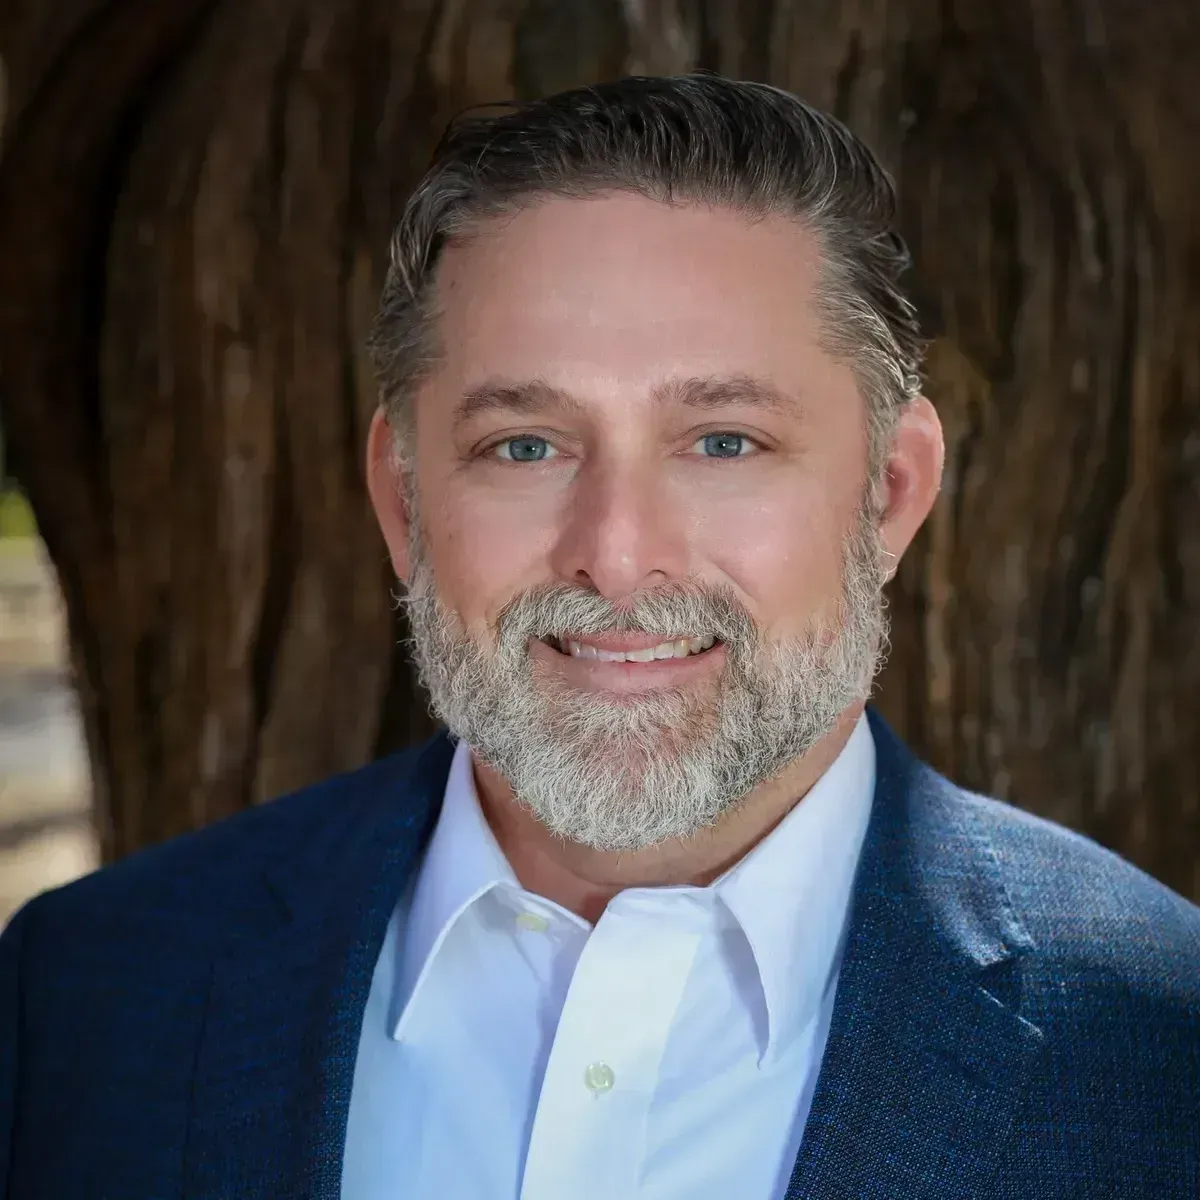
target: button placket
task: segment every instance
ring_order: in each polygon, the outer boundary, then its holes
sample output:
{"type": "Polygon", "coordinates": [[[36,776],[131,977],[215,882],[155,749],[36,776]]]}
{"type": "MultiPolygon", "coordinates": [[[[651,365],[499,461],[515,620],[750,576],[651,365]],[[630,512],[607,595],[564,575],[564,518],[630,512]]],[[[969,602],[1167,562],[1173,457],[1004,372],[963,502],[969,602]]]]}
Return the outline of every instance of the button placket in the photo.
{"type": "Polygon", "coordinates": [[[589,937],[572,977],[543,1078],[526,1164],[521,1200],[559,1200],[561,1196],[587,1194],[587,1181],[603,1175],[614,1195],[634,1194],[643,1149],[641,1140],[663,1052],[700,939],[701,922],[666,920],[655,903],[636,905],[627,900],[606,912],[589,937]]]}

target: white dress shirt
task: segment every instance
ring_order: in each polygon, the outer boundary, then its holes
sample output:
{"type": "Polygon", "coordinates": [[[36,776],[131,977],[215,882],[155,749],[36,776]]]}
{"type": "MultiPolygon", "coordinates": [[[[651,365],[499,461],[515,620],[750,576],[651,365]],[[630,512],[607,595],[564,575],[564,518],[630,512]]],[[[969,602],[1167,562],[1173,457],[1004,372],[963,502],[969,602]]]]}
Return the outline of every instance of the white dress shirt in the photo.
{"type": "Polygon", "coordinates": [[[389,926],[364,1015],[346,1140],[342,1196],[349,1200],[775,1200],[783,1195],[798,1151],[828,1031],[853,881],[871,808],[875,771],[874,742],[864,716],[833,765],[770,835],[711,886],[632,887],[615,896],[595,925],[520,886],[481,812],[466,744],[456,748],[441,813],[425,857],[389,926]]]}

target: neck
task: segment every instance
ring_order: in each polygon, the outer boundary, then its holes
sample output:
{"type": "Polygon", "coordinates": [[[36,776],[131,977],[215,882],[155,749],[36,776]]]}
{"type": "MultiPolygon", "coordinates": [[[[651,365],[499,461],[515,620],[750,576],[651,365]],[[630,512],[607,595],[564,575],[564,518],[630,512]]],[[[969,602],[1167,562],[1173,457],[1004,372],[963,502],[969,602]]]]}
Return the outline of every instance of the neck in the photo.
{"type": "Polygon", "coordinates": [[[521,886],[531,893],[547,898],[595,924],[611,899],[625,888],[670,885],[707,886],[747,854],[781,822],[837,758],[865,707],[861,703],[843,712],[834,728],[804,755],[748,794],[713,826],[690,837],[635,851],[604,851],[563,840],[546,829],[531,811],[518,803],[507,780],[487,764],[473,759],[475,780],[482,810],[521,886]]]}

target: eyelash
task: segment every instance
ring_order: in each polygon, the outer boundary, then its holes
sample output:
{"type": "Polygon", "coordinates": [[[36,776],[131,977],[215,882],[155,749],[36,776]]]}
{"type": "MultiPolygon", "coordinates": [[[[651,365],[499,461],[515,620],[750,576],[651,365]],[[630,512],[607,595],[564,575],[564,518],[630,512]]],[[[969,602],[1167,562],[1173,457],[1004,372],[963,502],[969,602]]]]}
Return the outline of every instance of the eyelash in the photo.
{"type": "Polygon", "coordinates": [[[489,446],[484,453],[501,460],[518,463],[523,461],[499,454],[499,450],[503,447],[518,441],[529,441],[544,442],[551,453],[539,459],[527,460],[533,462],[543,462],[559,453],[549,438],[545,438],[540,435],[516,435],[502,440],[489,446]]]}
{"type": "MultiPolygon", "coordinates": [[[[550,438],[535,434],[524,434],[507,437],[485,448],[484,454],[504,461],[524,464],[542,462],[557,456],[559,452],[550,438]],[[500,449],[518,441],[531,441],[544,442],[551,453],[539,459],[527,460],[517,460],[499,453],[500,449]]],[[[736,430],[722,429],[700,434],[692,444],[693,446],[713,437],[723,437],[738,438],[753,447],[752,453],[727,456],[699,456],[721,461],[750,457],[764,449],[760,441],[750,435],[736,430]]]]}
{"type": "Polygon", "coordinates": [[[729,456],[714,455],[710,456],[700,455],[720,461],[727,461],[731,459],[739,459],[753,456],[763,449],[762,444],[756,439],[745,433],[734,430],[715,430],[699,435],[693,445],[706,441],[710,438],[737,438],[752,448],[749,453],[741,453],[729,456]]]}

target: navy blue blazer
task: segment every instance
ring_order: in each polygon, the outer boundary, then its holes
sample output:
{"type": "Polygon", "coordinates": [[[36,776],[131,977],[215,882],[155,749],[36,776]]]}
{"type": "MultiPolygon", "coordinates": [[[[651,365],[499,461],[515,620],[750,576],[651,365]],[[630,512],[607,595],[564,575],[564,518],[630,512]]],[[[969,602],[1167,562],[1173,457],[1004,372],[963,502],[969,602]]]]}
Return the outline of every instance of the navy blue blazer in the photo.
{"type": "MultiPolygon", "coordinates": [[[[1001,803],[964,792],[918,762],[873,712],[879,785],[854,891],[849,933],[827,1050],[787,1198],[914,1200],[1137,1197],[1194,1200],[1200,1195],[1200,910],[1088,840],[1001,803]]],[[[277,1200],[337,1197],[360,1020],[386,923],[436,821],[453,746],[441,735],[429,743],[140,854],[29,903],[0,938],[0,1195],[6,1200],[277,1200]]]]}

